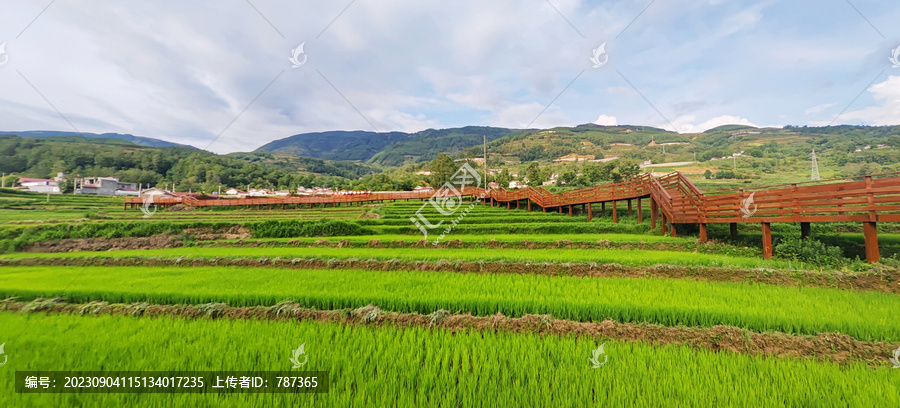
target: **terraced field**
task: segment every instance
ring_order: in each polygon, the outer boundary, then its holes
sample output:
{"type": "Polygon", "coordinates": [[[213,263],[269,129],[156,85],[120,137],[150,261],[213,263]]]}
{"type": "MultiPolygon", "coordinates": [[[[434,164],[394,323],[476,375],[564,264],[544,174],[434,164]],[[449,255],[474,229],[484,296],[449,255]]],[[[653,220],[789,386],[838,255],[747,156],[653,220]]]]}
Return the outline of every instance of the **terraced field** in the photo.
{"type": "MultiPolygon", "coordinates": [[[[620,209],[618,224],[596,207],[592,223],[585,216],[477,206],[436,246],[408,220],[423,204],[417,201],[355,207],[220,211],[162,211],[145,219],[140,211],[124,211],[117,201],[94,197],[16,197],[5,196],[0,209],[0,300],[0,340],[10,361],[0,371],[0,406],[482,406],[489,401],[500,406],[778,406],[900,407],[900,373],[888,359],[900,345],[900,273],[889,261],[873,266],[847,260],[838,268],[789,259],[762,260],[759,248],[725,240],[701,245],[688,229],[677,238],[662,236],[620,209]],[[22,394],[12,391],[15,370],[292,370],[291,353],[303,342],[310,363],[302,369],[326,371],[332,388],[325,394],[22,394]],[[592,363],[601,344],[603,365],[592,363]]],[[[831,233],[831,242],[851,245],[861,236],[831,233]]],[[[422,212],[436,220],[438,214],[427,207],[422,212]]]]}

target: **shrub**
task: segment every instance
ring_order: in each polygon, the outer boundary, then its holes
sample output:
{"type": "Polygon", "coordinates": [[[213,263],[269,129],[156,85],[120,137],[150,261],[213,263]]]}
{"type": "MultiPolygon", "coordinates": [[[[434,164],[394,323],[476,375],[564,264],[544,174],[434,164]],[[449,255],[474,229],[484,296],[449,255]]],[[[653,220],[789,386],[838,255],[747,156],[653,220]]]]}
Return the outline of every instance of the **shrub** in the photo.
{"type": "Polygon", "coordinates": [[[330,220],[310,221],[281,221],[272,220],[249,224],[247,226],[255,238],[278,238],[332,236],[342,236],[365,235],[374,234],[373,230],[361,227],[359,224],[343,221],[330,220]]]}
{"type": "Polygon", "coordinates": [[[842,249],[836,246],[829,246],[819,241],[810,239],[804,240],[797,238],[785,238],[775,246],[775,252],[779,257],[790,260],[811,263],[823,267],[838,267],[846,265],[849,260],[844,257],[842,249]]]}

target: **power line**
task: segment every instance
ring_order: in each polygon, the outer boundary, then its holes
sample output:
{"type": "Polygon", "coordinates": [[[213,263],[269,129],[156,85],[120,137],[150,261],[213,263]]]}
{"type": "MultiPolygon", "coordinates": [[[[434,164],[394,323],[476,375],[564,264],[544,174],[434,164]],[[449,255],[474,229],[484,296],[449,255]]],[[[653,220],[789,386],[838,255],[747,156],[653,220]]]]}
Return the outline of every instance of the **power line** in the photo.
{"type": "Polygon", "coordinates": [[[812,153],[811,178],[812,181],[816,181],[821,179],[820,177],[815,150],[813,148],[812,153]]]}

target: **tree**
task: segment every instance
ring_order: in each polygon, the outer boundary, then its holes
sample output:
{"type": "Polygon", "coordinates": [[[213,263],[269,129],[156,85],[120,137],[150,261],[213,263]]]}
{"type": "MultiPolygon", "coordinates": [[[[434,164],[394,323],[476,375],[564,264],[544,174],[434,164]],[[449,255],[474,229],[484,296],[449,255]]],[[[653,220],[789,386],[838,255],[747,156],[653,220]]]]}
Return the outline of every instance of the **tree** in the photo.
{"type": "Polygon", "coordinates": [[[604,173],[602,167],[594,164],[588,164],[584,166],[583,173],[583,177],[587,179],[591,183],[598,183],[604,180],[604,173]]]}
{"type": "Polygon", "coordinates": [[[704,175],[705,179],[709,180],[712,178],[712,174],[711,170],[707,169],[704,173],[704,175]]]}
{"type": "Polygon", "coordinates": [[[546,179],[544,173],[542,172],[538,163],[530,163],[526,169],[525,174],[528,179],[528,183],[533,186],[538,186],[542,184],[546,179]]]}
{"type": "Polygon", "coordinates": [[[452,158],[448,155],[444,153],[440,153],[435,159],[431,161],[429,167],[432,174],[429,178],[429,182],[432,187],[438,188],[448,182],[456,171],[457,168],[452,158]]]}
{"type": "Polygon", "coordinates": [[[568,171],[565,171],[560,175],[558,180],[561,184],[565,184],[568,185],[572,183],[576,180],[577,176],[575,172],[571,170],[566,170],[568,171]]]}
{"type": "Polygon", "coordinates": [[[507,188],[512,178],[511,177],[508,169],[504,168],[496,177],[496,182],[502,186],[502,187],[507,188]]]}

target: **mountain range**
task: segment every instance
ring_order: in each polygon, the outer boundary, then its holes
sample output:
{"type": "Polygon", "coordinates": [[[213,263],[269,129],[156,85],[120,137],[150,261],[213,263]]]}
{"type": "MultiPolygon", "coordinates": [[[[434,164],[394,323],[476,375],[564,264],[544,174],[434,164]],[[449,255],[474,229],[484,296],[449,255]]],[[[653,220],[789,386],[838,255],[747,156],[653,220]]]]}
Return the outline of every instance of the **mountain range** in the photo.
{"type": "Polygon", "coordinates": [[[130,134],[108,133],[101,134],[60,131],[0,131],[0,134],[9,135],[13,135],[21,137],[41,138],[52,137],[83,137],[89,139],[117,139],[133,143],[137,145],[151,147],[189,147],[193,148],[193,146],[186,145],[169,142],[154,138],[135,136],[130,134]]]}
{"type": "Polygon", "coordinates": [[[523,131],[503,128],[468,126],[468,127],[444,129],[430,129],[413,133],[396,132],[382,133],[363,131],[335,131],[299,134],[271,142],[255,151],[287,154],[331,160],[350,161],[361,161],[390,166],[431,160],[439,153],[455,154],[472,147],[481,145],[485,138],[490,142],[517,132],[523,131]]]}

